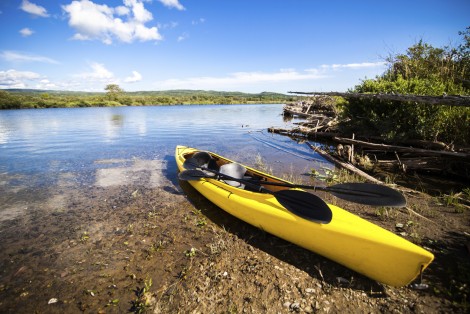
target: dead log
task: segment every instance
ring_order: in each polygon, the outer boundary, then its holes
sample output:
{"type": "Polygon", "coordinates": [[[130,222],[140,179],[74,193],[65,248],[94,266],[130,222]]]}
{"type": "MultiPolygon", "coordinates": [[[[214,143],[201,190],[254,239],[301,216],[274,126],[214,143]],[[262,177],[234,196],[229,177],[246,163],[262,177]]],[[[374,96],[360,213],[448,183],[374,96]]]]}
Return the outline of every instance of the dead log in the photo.
{"type": "Polygon", "coordinates": [[[445,151],[441,151],[422,149],[410,147],[399,146],[393,145],[379,144],[350,139],[346,138],[338,137],[334,137],[333,140],[342,143],[353,144],[365,147],[377,149],[383,151],[394,152],[409,153],[413,153],[428,156],[446,157],[459,158],[470,159],[470,154],[464,153],[445,151]]]}
{"type": "MultiPolygon", "coordinates": [[[[451,144],[447,144],[443,142],[437,141],[415,140],[400,140],[400,144],[403,145],[422,148],[432,150],[449,150],[453,151],[454,146],[451,144]]],[[[367,137],[368,140],[373,140],[380,141],[387,144],[392,144],[396,143],[396,141],[388,140],[384,138],[376,136],[370,136],[372,137],[367,137]]]]}
{"type": "Polygon", "coordinates": [[[352,93],[330,92],[297,92],[289,91],[288,93],[298,94],[303,95],[315,95],[338,96],[346,98],[355,98],[364,99],[379,100],[402,101],[420,103],[427,105],[435,105],[458,106],[470,107],[470,96],[453,95],[433,96],[401,94],[374,94],[352,93]]]}
{"type": "Polygon", "coordinates": [[[336,166],[344,168],[360,176],[373,183],[382,184],[383,184],[383,182],[369,175],[363,171],[350,164],[343,162],[332,156],[318,147],[316,147],[307,142],[307,145],[313,150],[329,161],[336,165],[336,166]]]}
{"type": "Polygon", "coordinates": [[[324,138],[331,139],[331,138],[339,136],[341,134],[334,132],[308,132],[307,130],[303,130],[300,128],[287,129],[270,127],[269,129],[268,127],[268,132],[283,135],[285,135],[298,138],[307,139],[311,139],[313,140],[317,138],[324,138]]]}
{"type": "Polygon", "coordinates": [[[397,160],[377,160],[376,165],[381,169],[388,171],[395,171],[399,169],[404,172],[413,170],[420,171],[426,171],[438,173],[443,173],[445,166],[443,160],[436,157],[405,158],[397,158],[397,160]]]}

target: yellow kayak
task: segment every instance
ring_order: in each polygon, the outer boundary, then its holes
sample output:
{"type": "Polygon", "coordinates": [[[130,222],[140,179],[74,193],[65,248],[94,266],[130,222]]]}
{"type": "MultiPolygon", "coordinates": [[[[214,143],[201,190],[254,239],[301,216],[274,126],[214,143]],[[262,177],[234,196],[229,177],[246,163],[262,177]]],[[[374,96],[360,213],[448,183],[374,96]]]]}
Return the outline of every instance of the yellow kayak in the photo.
{"type": "MultiPolygon", "coordinates": [[[[252,225],[283,239],[321,255],[379,282],[393,286],[403,286],[412,282],[434,259],[433,254],[395,234],[338,207],[330,204],[326,205],[331,209],[332,217],[330,223],[318,223],[298,216],[282,206],[273,194],[262,193],[238,186],[228,184],[222,180],[207,178],[188,182],[210,201],[232,215],[252,225]]],[[[177,146],[175,153],[176,162],[180,171],[186,170],[182,164],[187,160],[200,150],[184,146],[177,146]]],[[[274,182],[284,183],[288,182],[249,167],[244,166],[247,171],[246,175],[274,182]]],[[[208,152],[218,167],[235,162],[211,152],[208,152]]],[[[266,185],[265,188],[274,191],[289,189],[288,187],[283,187],[266,185]]]]}

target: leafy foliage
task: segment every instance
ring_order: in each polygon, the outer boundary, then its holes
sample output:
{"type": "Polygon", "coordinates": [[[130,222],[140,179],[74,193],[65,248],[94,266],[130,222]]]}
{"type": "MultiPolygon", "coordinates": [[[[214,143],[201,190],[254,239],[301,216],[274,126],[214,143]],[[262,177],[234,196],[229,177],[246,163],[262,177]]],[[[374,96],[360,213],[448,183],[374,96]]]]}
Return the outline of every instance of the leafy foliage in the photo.
{"type": "Polygon", "coordinates": [[[116,85],[120,89],[107,88],[105,93],[96,93],[53,91],[25,90],[0,90],[0,109],[54,108],[61,107],[96,107],[119,106],[183,105],[188,104],[241,104],[264,103],[281,103],[295,101],[299,98],[295,96],[273,93],[266,93],[253,94],[234,92],[220,92],[210,91],[188,90],[125,92],[116,85]]]}
{"type": "MultiPolygon", "coordinates": [[[[465,31],[458,34],[464,35],[464,41],[456,48],[435,48],[428,44],[420,41],[408,49],[406,53],[388,57],[387,61],[389,65],[388,70],[382,75],[373,79],[365,79],[352,91],[358,93],[387,93],[441,96],[447,94],[470,95],[470,27],[465,31]]],[[[349,127],[355,132],[381,136],[391,139],[402,139],[407,138],[451,142],[462,145],[470,145],[470,108],[420,104],[409,102],[351,99],[345,107],[345,116],[350,119],[349,127]]]]}
{"type": "Polygon", "coordinates": [[[108,99],[115,101],[119,100],[119,99],[124,93],[124,91],[119,85],[115,84],[108,84],[105,88],[105,89],[108,99]]]}

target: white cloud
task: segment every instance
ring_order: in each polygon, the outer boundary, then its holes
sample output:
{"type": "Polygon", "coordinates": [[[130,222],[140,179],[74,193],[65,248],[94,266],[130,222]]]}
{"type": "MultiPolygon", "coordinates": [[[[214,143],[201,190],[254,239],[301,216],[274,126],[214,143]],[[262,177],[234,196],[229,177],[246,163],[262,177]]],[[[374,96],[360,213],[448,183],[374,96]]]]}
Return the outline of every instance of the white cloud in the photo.
{"type": "Polygon", "coordinates": [[[38,89],[48,90],[49,89],[57,89],[58,87],[57,85],[51,82],[47,79],[41,79],[38,84],[36,84],[35,88],[38,89]]]}
{"type": "Polygon", "coordinates": [[[189,38],[189,35],[186,33],[181,34],[183,35],[178,36],[177,41],[180,42],[185,40],[189,38]]]}
{"type": "Polygon", "coordinates": [[[53,59],[47,57],[35,55],[26,54],[13,51],[3,51],[0,55],[1,58],[7,61],[12,62],[37,62],[55,64],[59,64],[59,62],[53,59]]]}
{"type": "Polygon", "coordinates": [[[12,69],[5,71],[0,71],[0,88],[24,88],[28,86],[28,81],[36,81],[42,78],[38,73],[27,71],[19,71],[12,69]]]}
{"type": "Polygon", "coordinates": [[[141,23],[145,23],[151,21],[153,18],[151,12],[145,9],[143,3],[137,0],[124,0],[124,4],[128,7],[132,8],[132,12],[136,21],[141,23]]]}
{"type": "Polygon", "coordinates": [[[106,69],[104,65],[99,63],[94,62],[90,64],[91,70],[90,72],[85,72],[80,74],[74,75],[77,77],[81,79],[94,81],[107,82],[112,82],[116,81],[116,80],[113,73],[107,69],[106,69]]]}
{"type": "Polygon", "coordinates": [[[116,15],[117,14],[121,16],[124,16],[129,14],[130,12],[129,8],[124,6],[119,6],[115,8],[116,15]]]}
{"type": "Polygon", "coordinates": [[[185,7],[179,3],[179,0],[159,0],[160,2],[166,6],[171,8],[175,8],[179,10],[185,10],[185,7]]]}
{"type": "Polygon", "coordinates": [[[178,26],[178,22],[169,22],[171,23],[159,24],[158,23],[158,28],[163,29],[169,29],[176,28],[178,26]]]}
{"type": "Polygon", "coordinates": [[[322,70],[323,69],[327,69],[325,70],[332,69],[359,69],[377,67],[382,67],[387,63],[385,62],[365,62],[361,63],[357,63],[343,64],[321,65],[322,70]]]}
{"type": "Polygon", "coordinates": [[[196,25],[205,23],[205,18],[199,18],[198,20],[194,20],[192,21],[192,25],[196,25]]]}
{"type": "Polygon", "coordinates": [[[27,37],[33,34],[34,32],[34,31],[28,28],[24,28],[19,31],[20,33],[23,37],[27,37]]]}
{"type": "Polygon", "coordinates": [[[124,6],[110,7],[105,4],[100,5],[88,0],[74,0],[70,4],[61,6],[69,17],[69,26],[76,30],[76,34],[72,38],[76,40],[100,40],[106,44],[111,44],[115,38],[121,42],[130,43],[135,40],[146,41],[156,41],[162,39],[157,27],[146,27],[145,24],[153,19],[152,13],[144,8],[143,0],[123,0],[124,6]]]}
{"type": "MultiPolygon", "coordinates": [[[[183,78],[174,78],[155,82],[155,87],[160,90],[173,89],[201,89],[206,90],[210,89],[219,90],[271,90],[275,89],[282,90],[289,90],[289,88],[301,88],[298,86],[318,86],[322,86],[334,84],[333,89],[338,89],[342,82],[351,75],[351,71],[372,69],[376,68],[378,72],[386,64],[383,62],[365,62],[362,63],[322,65],[316,68],[311,68],[301,71],[291,68],[281,69],[275,72],[237,72],[222,76],[207,76],[183,78]],[[336,83],[330,83],[333,79],[336,83]]],[[[354,73],[363,73],[359,71],[354,73]]]]}
{"type": "Polygon", "coordinates": [[[23,0],[21,5],[20,8],[21,9],[26,12],[31,14],[34,15],[42,17],[49,17],[49,14],[48,14],[46,9],[43,7],[30,2],[27,0],[23,0]]]}
{"type": "Polygon", "coordinates": [[[132,83],[138,82],[142,80],[142,76],[139,72],[135,71],[132,71],[132,76],[128,77],[123,82],[132,83]]]}
{"type": "Polygon", "coordinates": [[[263,83],[279,83],[293,81],[321,79],[324,76],[314,71],[307,71],[299,72],[292,69],[283,69],[279,71],[270,73],[266,72],[238,72],[230,74],[224,77],[195,77],[183,79],[170,79],[158,82],[157,81],[157,86],[161,89],[225,89],[243,85],[249,85],[263,83]]]}

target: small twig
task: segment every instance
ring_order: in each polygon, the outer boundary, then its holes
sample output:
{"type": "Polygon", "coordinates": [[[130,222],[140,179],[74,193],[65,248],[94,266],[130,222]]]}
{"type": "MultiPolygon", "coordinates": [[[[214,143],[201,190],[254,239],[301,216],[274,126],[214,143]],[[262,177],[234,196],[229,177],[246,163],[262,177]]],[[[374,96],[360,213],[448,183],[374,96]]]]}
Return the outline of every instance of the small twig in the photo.
{"type": "Polygon", "coordinates": [[[321,269],[316,265],[314,267],[316,268],[319,273],[320,276],[322,280],[322,282],[325,282],[321,269]]]}
{"type": "Polygon", "coordinates": [[[433,221],[428,218],[427,218],[411,209],[410,207],[406,206],[407,207],[403,207],[408,210],[408,212],[413,214],[430,222],[432,222],[432,223],[437,225],[437,223],[433,221]]]}

